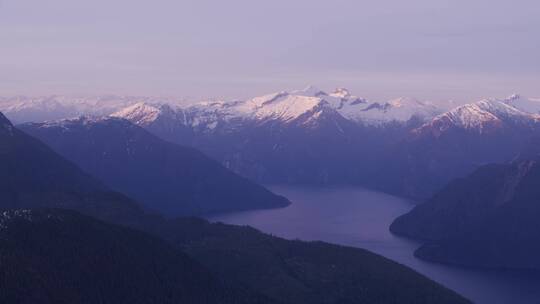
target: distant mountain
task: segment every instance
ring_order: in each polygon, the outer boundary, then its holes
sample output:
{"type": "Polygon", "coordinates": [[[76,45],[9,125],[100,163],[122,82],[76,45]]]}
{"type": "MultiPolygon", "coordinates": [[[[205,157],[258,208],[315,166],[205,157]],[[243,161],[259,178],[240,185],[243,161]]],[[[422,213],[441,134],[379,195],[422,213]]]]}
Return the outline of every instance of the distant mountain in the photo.
{"type": "Polygon", "coordinates": [[[48,144],[56,151],[111,187],[135,199],[148,208],[158,211],[168,216],[189,215],[246,210],[253,209],[282,207],[289,204],[287,199],[273,194],[264,188],[227,170],[218,163],[194,149],[173,144],[158,138],[147,131],[125,120],[114,118],[94,119],[82,118],[45,123],[20,125],[21,129],[48,144]]]}
{"type": "Polygon", "coordinates": [[[513,94],[504,100],[505,103],[521,111],[529,113],[540,114],[540,99],[538,98],[535,99],[531,98],[527,98],[518,94],[513,94]]]}
{"type": "Polygon", "coordinates": [[[250,295],[246,292],[228,287],[197,262],[164,241],[141,232],[105,223],[70,211],[55,209],[21,209],[0,212],[0,283],[0,302],[6,303],[173,303],[274,303],[261,296],[250,295]]]}
{"type": "MultiPolygon", "coordinates": [[[[393,303],[470,303],[463,298],[405,267],[363,250],[325,244],[283,240],[263,234],[251,228],[209,223],[203,220],[189,218],[169,220],[142,211],[135,202],[122,195],[114,193],[36,140],[16,129],[3,116],[0,125],[1,168],[0,209],[17,209],[35,207],[58,207],[71,209],[119,224],[142,230],[166,240],[209,269],[236,292],[242,292],[235,303],[265,303],[265,297],[280,303],[356,303],[360,302],[393,303]]],[[[213,290],[213,279],[205,277],[204,270],[177,273],[175,265],[181,264],[184,259],[180,253],[175,259],[174,253],[161,242],[139,233],[108,225],[75,215],[33,210],[29,211],[6,211],[0,217],[0,258],[8,264],[0,270],[0,281],[11,280],[9,289],[0,289],[0,296],[7,300],[35,302],[44,295],[38,292],[59,291],[55,298],[46,292],[46,299],[53,303],[65,292],[65,302],[77,301],[72,292],[80,288],[85,295],[98,288],[98,294],[90,295],[88,299],[98,298],[101,302],[109,298],[108,292],[115,292],[110,298],[120,297],[136,287],[141,289],[132,291],[133,296],[149,294],[152,289],[165,291],[173,288],[191,273],[194,281],[188,281],[185,286],[195,294],[184,293],[179,296],[197,296],[201,286],[213,290]],[[113,285],[114,289],[98,285],[102,282],[115,279],[121,272],[121,286],[113,285]],[[138,287],[140,279],[149,272],[151,277],[145,279],[146,285],[138,287]],[[211,283],[190,288],[191,284],[200,283],[206,280],[211,283]],[[161,280],[160,273],[168,274],[167,280],[161,280]],[[131,269],[130,263],[142,265],[131,269]],[[161,271],[162,262],[169,268],[161,271]]],[[[173,299],[178,295],[172,291],[167,294],[173,299]]],[[[220,295],[219,288],[215,294],[220,295]]]]}
{"type": "Polygon", "coordinates": [[[6,97],[0,97],[0,110],[13,121],[18,123],[33,122],[38,122],[76,117],[82,115],[108,115],[121,109],[139,102],[166,103],[176,104],[182,102],[181,99],[151,97],[119,96],[109,95],[90,97],[71,97],[67,96],[51,95],[52,96],[30,97],[26,96],[6,97]]]}
{"type": "Polygon", "coordinates": [[[526,269],[540,270],[540,231],[537,225],[540,214],[540,164],[537,157],[533,160],[521,159],[506,165],[485,165],[469,176],[452,182],[432,198],[409,213],[395,220],[390,230],[400,235],[427,240],[426,244],[416,252],[419,257],[440,262],[470,266],[483,267],[526,269]]]}
{"type": "Polygon", "coordinates": [[[381,185],[372,179],[374,172],[380,171],[373,164],[380,163],[381,152],[404,137],[411,129],[420,125],[446,109],[427,102],[423,102],[408,98],[401,98],[386,102],[374,102],[352,95],[347,89],[339,88],[330,94],[313,87],[302,90],[276,93],[241,101],[221,102],[204,102],[188,106],[174,101],[152,98],[104,97],[100,98],[72,99],[56,96],[34,100],[30,98],[12,99],[2,103],[10,116],[22,121],[68,117],[83,113],[98,115],[109,114],[113,108],[117,110],[112,116],[127,119],[166,140],[179,144],[193,147],[202,151],[236,173],[260,183],[340,184],[381,185]],[[57,113],[57,117],[47,113],[57,113]]]}
{"type": "Polygon", "coordinates": [[[382,103],[369,101],[363,98],[351,95],[347,89],[340,88],[329,94],[314,87],[309,87],[305,89],[289,92],[284,91],[242,101],[222,102],[203,102],[185,107],[163,107],[163,104],[139,103],[128,107],[113,114],[113,116],[125,118],[144,127],[148,127],[164,116],[173,117],[182,124],[199,132],[218,132],[222,128],[229,129],[236,123],[244,124],[251,122],[265,123],[270,121],[282,123],[304,123],[316,121],[319,116],[326,111],[335,111],[344,119],[364,125],[378,126],[390,123],[404,123],[415,118],[424,120],[443,112],[444,108],[438,107],[431,103],[418,101],[410,98],[401,98],[382,103]]]}
{"type": "Polygon", "coordinates": [[[495,132],[499,129],[510,126],[527,126],[537,123],[540,119],[538,112],[540,109],[540,102],[537,102],[523,98],[518,95],[513,95],[504,100],[490,99],[486,99],[474,103],[462,105],[435,117],[429,122],[414,131],[420,136],[430,134],[431,136],[438,137],[454,129],[461,129],[480,134],[495,132]]]}
{"type": "Polygon", "coordinates": [[[435,117],[430,121],[415,129],[403,140],[392,148],[383,158],[387,169],[386,173],[390,172],[380,179],[383,184],[392,192],[419,198],[428,198],[454,178],[463,177],[471,173],[477,168],[484,164],[507,162],[511,160],[525,148],[532,138],[536,137],[540,130],[539,114],[524,112],[511,105],[516,101],[515,96],[504,100],[489,99],[460,106],[435,117]]]}
{"type": "MultiPolygon", "coordinates": [[[[113,117],[123,118],[170,142],[198,149],[233,172],[262,184],[275,184],[279,183],[320,185],[337,184],[358,185],[417,199],[428,198],[454,178],[465,176],[484,164],[509,161],[522,149],[527,141],[539,131],[540,101],[515,94],[504,99],[487,99],[455,107],[451,102],[432,103],[408,98],[400,98],[384,102],[376,102],[355,96],[342,87],[329,94],[312,86],[303,90],[279,92],[246,100],[202,102],[189,105],[172,100],[152,98],[126,98],[121,101],[111,97],[112,103],[97,103],[90,98],[79,101],[65,99],[61,104],[80,104],[73,113],[110,114],[114,108],[113,117]]],[[[47,108],[31,103],[10,102],[12,106],[22,103],[22,108],[37,109],[47,108]]]]}
{"type": "Polygon", "coordinates": [[[357,184],[400,195],[422,199],[430,196],[452,179],[468,174],[485,163],[510,161],[538,131],[540,102],[515,95],[502,99],[487,99],[449,109],[450,103],[440,106],[407,98],[402,98],[383,103],[369,101],[352,95],[345,89],[339,89],[330,94],[309,86],[306,90],[271,94],[244,101],[203,103],[189,107],[181,108],[160,105],[136,104],[112,115],[125,118],[168,140],[198,148],[237,173],[263,183],[332,184],[357,184]]]}
{"type": "Polygon", "coordinates": [[[111,115],[130,120],[164,139],[200,149],[232,170],[251,179],[264,183],[293,183],[326,184],[333,183],[364,184],[370,181],[370,175],[375,169],[372,165],[387,146],[401,138],[411,129],[442,111],[431,104],[408,99],[400,99],[385,103],[375,103],[352,95],[345,89],[339,89],[330,94],[309,86],[304,91],[280,92],[243,101],[201,103],[189,107],[177,108],[166,105],[136,104],[111,115]]]}

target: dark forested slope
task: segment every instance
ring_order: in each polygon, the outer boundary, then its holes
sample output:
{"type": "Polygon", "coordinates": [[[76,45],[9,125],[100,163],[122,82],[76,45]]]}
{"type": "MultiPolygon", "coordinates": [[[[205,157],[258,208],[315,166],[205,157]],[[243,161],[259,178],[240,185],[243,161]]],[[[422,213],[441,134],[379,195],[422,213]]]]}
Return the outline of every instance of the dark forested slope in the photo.
{"type": "Polygon", "coordinates": [[[263,187],[233,173],[195,149],[181,146],[162,140],[128,121],[115,118],[93,119],[82,118],[51,123],[21,125],[23,130],[45,142],[61,155],[74,162],[84,170],[106,183],[110,187],[135,199],[147,207],[169,216],[190,215],[264,208],[282,207],[289,204],[288,200],[272,193],[263,187]]]}

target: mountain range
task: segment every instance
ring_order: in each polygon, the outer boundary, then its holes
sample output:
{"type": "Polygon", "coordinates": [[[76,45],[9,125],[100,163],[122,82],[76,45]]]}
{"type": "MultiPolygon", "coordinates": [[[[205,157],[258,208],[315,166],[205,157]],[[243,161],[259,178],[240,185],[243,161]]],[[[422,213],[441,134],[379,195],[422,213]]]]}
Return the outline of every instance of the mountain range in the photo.
{"type": "MultiPolygon", "coordinates": [[[[108,114],[112,117],[126,119],[164,140],[198,149],[230,170],[255,182],[266,184],[297,184],[320,185],[346,184],[363,186],[420,200],[428,198],[454,178],[466,176],[483,164],[510,161],[527,143],[538,130],[540,101],[516,95],[503,99],[486,99],[468,104],[456,105],[451,102],[433,103],[407,98],[400,98],[385,102],[374,102],[351,94],[347,89],[340,88],[329,94],[312,86],[303,90],[275,93],[246,100],[205,102],[188,105],[172,100],[153,98],[129,98],[123,99],[107,97],[114,102],[97,103],[91,98],[85,102],[75,101],[62,103],[77,105],[78,110],[71,114],[108,114]]],[[[20,116],[24,112],[10,110],[21,108],[47,113],[48,109],[39,102],[15,101],[11,100],[3,105],[9,115],[17,116],[19,121],[28,121],[32,115],[20,116]]]]}
{"type": "Polygon", "coordinates": [[[130,120],[164,139],[198,148],[234,171],[260,183],[337,184],[355,184],[419,199],[427,198],[454,178],[466,175],[482,164],[509,161],[522,149],[538,129],[540,102],[515,95],[505,99],[488,99],[455,107],[448,103],[442,106],[406,98],[398,99],[384,103],[372,102],[352,95],[344,88],[329,94],[311,87],[305,90],[277,93],[244,101],[205,103],[177,109],[167,105],[135,104],[111,115],[130,120]]]}
{"type": "Polygon", "coordinates": [[[24,96],[0,97],[0,111],[10,118],[14,123],[38,122],[76,117],[83,115],[98,115],[96,116],[108,115],[128,106],[141,102],[155,103],[158,102],[165,102],[173,104],[179,104],[183,102],[180,98],[129,96],[119,96],[111,95],[74,97],[70,96],[54,95],[49,96],[34,97],[24,96]]]}
{"type": "MultiPolygon", "coordinates": [[[[48,236],[37,233],[52,225],[58,229],[73,229],[73,221],[111,229],[119,225],[142,231],[141,239],[154,238],[185,254],[186,263],[215,282],[216,297],[233,301],[238,294],[262,303],[344,303],[368,300],[392,304],[396,298],[402,303],[458,302],[463,300],[413,272],[365,251],[319,243],[288,241],[268,236],[250,228],[216,224],[193,218],[173,218],[179,216],[286,206],[289,202],[284,198],[273,194],[257,183],[276,183],[322,185],[345,184],[359,185],[414,198],[422,202],[409,213],[397,219],[390,228],[395,234],[424,240],[424,245],[414,254],[426,260],[475,267],[529,270],[540,270],[537,258],[540,252],[536,221],[540,213],[537,186],[540,178],[538,133],[540,125],[540,101],[515,95],[502,99],[487,99],[456,106],[449,104],[442,106],[405,97],[382,103],[354,96],[345,88],[329,93],[310,87],[304,90],[277,93],[242,101],[197,103],[190,105],[151,99],[123,99],[111,103],[88,101],[64,113],[48,103],[9,101],[10,114],[23,122],[46,116],[61,120],[14,125],[0,114],[0,208],[11,210],[4,222],[15,216],[25,221],[27,212],[41,218],[55,218],[64,211],[43,208],[71,209],[84,215],[66,214],[67,227],[57,227],[45,220],[23,229],[28,235],[36,235],[35,241],[48,236]]],[[[30,256],[20,260],[10,260],[15,254],[7,251],[5,258],[26,268],[34,259],[47,261],[42,276],[71,276],[71,273],[45,272],[60,266],[46,256],[30,256]]],[[[11,239],[15,252],[26,245],[11,239]]],[[[64,99],[61,105],[65,109],[72,103],[64,99]]],[[[140,245],[135,242],[126,245],[133,249],[140,245]]],[[[86,237],[82,234],[73,236],[75,240],[86,237]]],[[[168,287],[157,284],[155,290],[168,287]]],[[[91,251],[98,244],[88,244],[91,251]]],[[[83,259],[75,254],[70,259],[83,259]]]]}
{"type": "Polygon", "coordinates": [[[235,172],[261,183],[334,184],[340,183],[355,184],[368,184],[371,180],[370,176],[376,170],[372,165],[387,147],[402,138],[409,130],[442,110],[431,104],[405,98],[383,103],[373,102],[351,95],[347,89],[339,89],[330,94],[309,86],[304,90],[271,94],[244,101],[222,102],[206,102],[182,108],[175,108],[167,105],[135,104],[111,115],[126,119],[169,141],[191,146],[201,150],[235,172]]]}
{"type": "Polygon", "coordinates": [[[9,288],[0,287],[0,298],[6,302],[81,303],[126,302],[162,303],[182,301],[204,303],[353,303],[363,302],[396,303],[469,303],[465,299],[403,266],[363,250],[315,242],[289,241],[263,234],[251,228],[209,223],[201,219],[189,218],[166,219],[159,215],[146,211],[135,201],[113,190],[56,153],[38,140],[17,129],[0,114],[0,185],[0,209],[5,210],[0,213],[0,260],[5,267],[0,267],[0,282],[9,288]]]}

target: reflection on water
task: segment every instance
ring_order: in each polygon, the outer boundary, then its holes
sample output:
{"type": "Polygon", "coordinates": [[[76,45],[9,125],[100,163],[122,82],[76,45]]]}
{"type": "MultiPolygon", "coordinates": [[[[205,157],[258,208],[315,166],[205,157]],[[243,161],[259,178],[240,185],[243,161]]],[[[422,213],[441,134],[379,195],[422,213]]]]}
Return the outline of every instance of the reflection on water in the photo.
{"type": "Polygon", "coordinates": [[[540,304],[540,276],[464,269],[425,262],[414,258],[413,253],[419,244],[413,241],[397,237],[391,234],[388,228],[393,219],[414,207],[411,202],[397,197],[357,188],[342,188],[320,189],[283,186],[268,187],[276,193],[286,196],[293,202],[291,206],[281,209],[253,211],[213,216],[210,220],[233,224],[252,226],[264,232],[289,239],[320,240],[338,244],[364,248],[406,265],[461,294],[479,304],[504,304],[509,303],[540,304]]]}

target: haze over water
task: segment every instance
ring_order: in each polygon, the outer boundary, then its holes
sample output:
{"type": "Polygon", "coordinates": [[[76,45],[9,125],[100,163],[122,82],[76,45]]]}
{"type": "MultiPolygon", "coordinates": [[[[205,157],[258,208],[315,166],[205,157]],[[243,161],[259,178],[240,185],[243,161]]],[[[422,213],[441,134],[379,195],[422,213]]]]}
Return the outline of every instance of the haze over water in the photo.
{"type": "Polygon", "coordinates": [[[366,249],[408,266],[470,299],[477,304],[504,304],[508,303],[535,304],[540,303],[540,276],[465,269],[421,261],[413,256],[414,250],[419,246],[417,242],[397,237],[391,234],[388,229],[391,222],[400,215],[407,212],[413,207],[413,203],[402,198],[358,188],[341,188],[321,189],[284,186],[275,186],[270,189],[289,198],[293,204],[286,208],[281,209],[253,211],[214,216],[208,219],[226,223],[251,226],[268,233],[289,239],[318,240],[366,249]]]}

